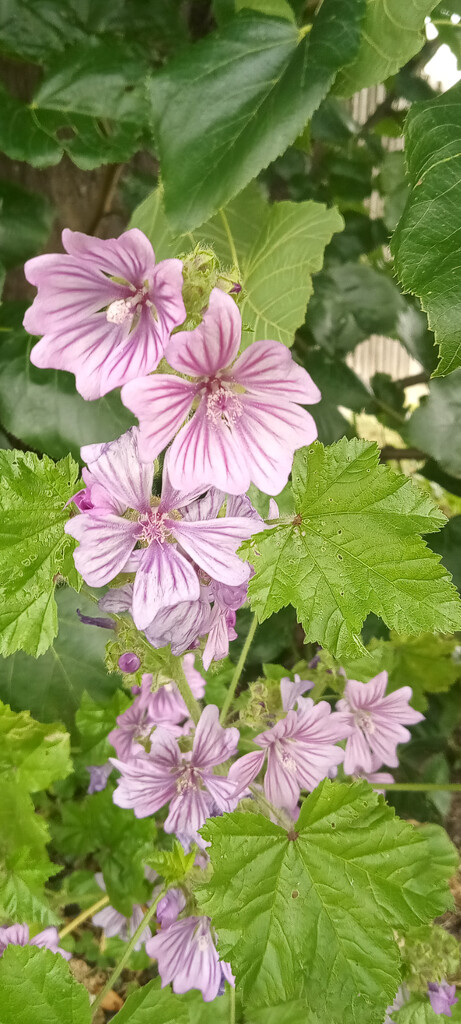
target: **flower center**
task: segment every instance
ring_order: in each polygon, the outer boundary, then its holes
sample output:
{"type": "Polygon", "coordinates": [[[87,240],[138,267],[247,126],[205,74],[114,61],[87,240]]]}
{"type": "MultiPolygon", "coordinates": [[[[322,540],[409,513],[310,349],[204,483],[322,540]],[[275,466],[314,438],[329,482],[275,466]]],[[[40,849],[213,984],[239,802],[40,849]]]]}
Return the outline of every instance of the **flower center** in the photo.
{"type": "Polygon", "coordinates": [[[168,540],[170,535],[165,521],[167,517],[164,513],[160,513],[158,508],[152,508],[146,512],[141,514],[138,520],[139,524],[142,528],[142,533],[139,538],[140,543],[151,544],[154,540],[158,543],[163,543],[168,540]]]}
{"type": "Polygon", "coordinates": [[[361,710],[354,710],[353,712],[356,725],[361,731],[370,735],[375,731],[375,727],[371,713],[361,710]]]}
{"type": "Polygon", "coordinates": [[[117,299],[110,303],[106,310],[106,320],[110,323],[117,325],[121,325],[129,320],[132,327],[136,326],[143,306],[149,308],[154,319],[159,319],[154,305],[151,300],[146,297],[147,287],[145,286],[135,291],[133,295],[125,299],[117,299]]]}
{"type": "Polygon", "coordinates": [[[220,422],[224,423],[227,427],[231,428],[241,416],[243,412],[242,404],[238,396],[230,383],[216,379],[206,388],[206,416],[215,426],[220,422]]]}
{"type": "Polygon", "coordinates": [[[176,780],[176,792],[181,795],[193,788],[198,789],[199,787],[199,776],[193,767],[185,766],[176,780]]]}
{"type": "Polygon", "coordinates": [[[291,755],[288,749],[281,745],[282,744],[277,744],[277,755],[284,768],[287,772],[291,774],[296,774],[297,766],[295,761],[291,755]]]}

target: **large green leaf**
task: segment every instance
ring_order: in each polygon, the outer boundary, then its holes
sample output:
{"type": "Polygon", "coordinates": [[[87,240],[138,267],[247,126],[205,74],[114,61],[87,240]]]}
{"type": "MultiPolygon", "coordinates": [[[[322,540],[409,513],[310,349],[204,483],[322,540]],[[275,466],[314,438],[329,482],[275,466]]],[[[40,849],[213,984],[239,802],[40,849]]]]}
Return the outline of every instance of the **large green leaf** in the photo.
{"type": "Polygon", "coordinates": [[[0,792],[0,917],[20,922],[25,921],[49,924],[55,922],[56,917],[48,905],[44,892],[44,887],[49,878],[61,869],[50,862],[46,849],[49,838],[48,829],[43,819],[36,812],[29,794],[15,782],[2,780],[0,792]]]}
{"type": "Polygon", "coordinates": [[[459,285],[459,265],[461,249],[461,86],[459,83],[447,92],[427,102],[414,104],[405,123],[405,146],[411,189],[406,206],[393,238],[391,247],[395,258],[396,269],[404,289],[420,296],[439,347],[440,361],[434,375],[443,376],[461,365],[461,303],[459,285]]]}
{"type": "Polygon", "coordinates": [[[453,581],[460,592],[461,590],[461,515],[456,515],[451,518],[441,532],[441,533],[433,537],[429,538],[428,542],[431,548],[440,555],[443,563],[453,577],[453,581]]]}
{"type": "Polygon", "coordinates": [[[23,160],[35,167],[40,168],[51,166],[59,162],[62,155],[62,147],[56,140],[42,130],[36,119],[34,111],[7,92],[5,88],[0,85],[0,142],[1,150],[9,157],[14,160],[23,160]]]}
{"type": "Polygon", "coordinates": [[[27,191],[20,186],[8,181],[0,181],[0,208],[1,212],[0,233],[0,260],[7,269],[21,264],[30,257],[34,256],[44,244],[50,231],[54,215],[51,205],[43,195],[27,191]]]}
{"type": "Polygon", "coordinates": [[[57,55],[49,62],[45,76],[36,93],[33,102],[35,107],[49,110],[70,111],[75,113],[138,123],[147,120],[147,106],[144,94],[144,81],[147,71],[147,66],[143,59],[123,41],[112,38],[112,40],[78,43],[61,54],[57,55]]]}
{"type": "Polygon", "coordinates": [[[340,67],[350,59],[359,44],[359,31],[364,9],[363,0],[343,0],[340,11],[336,0],[323,0],[310,33],[299,33],[295,25],[283,19],[243,14],[224,25],[220,32],[205,39],[171,62],[150,81],[150,96],[165,188],[165,209],[175,231],[184,231],[195,227],[224,205],[294,140],[328,91],[340,67]]]}
{"type": "Polygon", "coordinates": [[[392,1014],[392,1020],[393,1024],[440,1024],[445,1019],[445,1015],[436,1014],[432,1009],[430,1002],[427,996],[412,994],[408,1003],[398,1011],[392,1014]]]}
{"type": "Polygon", "coordinates": [[[35,792],[46,788],[55,780],[66,777],[72,770],[70,758],[69,735],[59,723],[41,724],[33,720],[28,711],[16,713],[7,705],[0,702],[0,776],[2,784],[6,780],[14,781],[30,792],[35,792]]]}
{"type": "Polygon", "coordinates": [[[314,293],[309,305],[307,327],[315,341],[330,353],[345,354],[376,331],[392,337],[398,336],[399,317],[406,312],[407,304],[395,283],[388,275],[364,264],[347,262],[324,269],[316,278],[314,293]]]}
{"type": "Polygon", "coordinates": [[[106,630],[84,624],[77,619],[77,607],[86,615],[98,614],[98,610],[92,602],[68,588],[58,588],[56,595],[59,631],[52,647],[37,660],[21,651],[5,659],[0,658],[0,697],[18,711],[28,708],[36,719],[47,722],[54,718],[62,720],[71,727],[84,690],[96,700],[108,700],[120,685],[120,677],[115,674],[109,675],[104,665],[105,645],[109,634],[106,630]]]}
{"type": "Polygon", "coordinates": [[[2,492],[0,496],[0,509],[2,513],[2,525],[0,537],[0,588],[3,600],[0,612],[0,651],[4,656],[21,649],[37,657],[47,650],[57,632],[57,611],[54,599],[55,579],[60,572],[78,587],[78,578],[73,565],[72,552],[75,545],[64,533],[64,525],[70,515],[66,502],[75,493],[78,468],[70,456],[55,464],[45,456],[41,459],[31,452],[0,450],[0,476],[2,480],[2,492]]]}
{"type": "Polygon", "coordinates": [[[425,18],[437,4],[437,0],[372,0],[367,0],[367,4],[360,46],[355,59],[340,72],[334,89],[342,96],[350,96],[360,89],[382,82],[401,68],[413,56],[421,49],[424,41],[424,26],[425,18]]]}
{"type": "Polygon", "coordinates": [[[23,1024],[27,1021],[32,1021],[36,1024],[91,1024],[91,1013],[88,993],[84,986],[76,981],[63,957],[46,949],[39,949],[32,946],[21,947],[9,946],[0,960],[0,987],[2,994],[0,1013],[0,1024],[23,1024]]]}
{"type": "Polygon", "coordinates": [[[271,338],[290,346],[293,342],[295,331],[303,322],[307,303],[312,292],[312,274],[321,269],[325,248],[334,233],[342,230],[343,220],[335,208],[328,209],[322,204],[309,201],[297,203],[280,202],[270,205],[264,200],[258,187],[252,184],[227,205],[224,214],[218,214],[190,234],[173,237],[162,207],[161,191],[157,189],[135,212],[130,225],[142,229],[150,239],[158,258],[176,255],[196,244],[211,245],[224,267],[233,268],[237,259],[243,290],[243,297],[240,306],[244,328],[244,345],[256,340],[271,338]]]}
{"type": "Polygon", "coordinates": [[[448,378],[431,380],[428,395],[423,397],[417,409],[412,414],[405,427],[405,436],[408,441],[436,460],[446,472],[458,478],[461,478],[461,369],[457,369],[448,378]]]}
{"type": "Polygon", "coordinates": [[[160,990],[160,979],[156,979],[131,994],[126,1001],[122,1009],[112,1019],[115,1024],[128,1024],[128,1022],[135,1022],[135,1024],[162,1024],[190,1024],[188,1009],[184,1000],[174,995],[169,988],[165,990],[160,990]]]}
{"type": "Polygon", "coordinates": [[[205,913],[209,913],[218,932],[220,956],[230,961],[239,987],[248,1004],[267,1005],[304,996],[311,1010],[324,1020],[346,1024],[373,1024],[382,1020],[386,1006],[393,999],[399,982],[400,955],[393,931],[429,920],[450,902],[446,881],[453,869],[453,860],[448,867],[432,864],[427,843],[409,825],[394,817],[394,812],[364,784],[333,784],[326,780],[305,800],[293,832],[288,832],[259,815],[236,813],[208,821],[201,831],[211,843],[212,880],[195,892],[205,913]]]}
{"type": "Polygon", "coordinates": [[[296,516],[256,537],[241,547],[257,570],[249,586],[250,601],[259,618],[264,619],[288,603],[294,604],[309,641],[317,641],[337,657],[362,649],[359,633],[367,615],[371,610],[399,632],[413,634],[425,631],[451,632],[461,627],[461,603],[446,571],[418,534],[439,530],[445,519],[431,498],[417,488],[409,479],[378,464],[379,451],[376,445],[356,439],[343,440],[326,449],[318,442],[296,454],[293,469],[293,488],[296,516]]]}
{"type": "Polygon", "coordinates": [[[78,460],[82,444],[113,440],[134,423],[133,418],[122,404],[117,392],[113,392],[94,402],[86,402],[76,391],[73,375],[62,371],[37,369],[30,362],[30,352],[37,339],[27,335],[20,323],[23,311],[23,304],[5,303],[0,309],[0,420],[8,432],[25,444],[54,458],[64,457],[69,451],[78,460]],[[43,409],[48,412],[44,418],[43,409]]]}

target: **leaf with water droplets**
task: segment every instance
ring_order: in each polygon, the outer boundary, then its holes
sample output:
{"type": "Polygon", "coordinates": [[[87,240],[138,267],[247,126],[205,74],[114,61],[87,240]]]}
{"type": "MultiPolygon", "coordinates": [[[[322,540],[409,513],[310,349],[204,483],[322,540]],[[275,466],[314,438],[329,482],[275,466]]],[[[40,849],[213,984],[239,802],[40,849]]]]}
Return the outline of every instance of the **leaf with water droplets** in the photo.
{"type": "MultiPolygon", "coordinates": [[[[379,464],[379,450],[376,444],[356,439],[344,439],[326,448],[318,442],[298,452],[293,465],[293,494],[297,516],[257,536],[250,558],[256,572],[249,585],[250,602],[261,621],[288,604],[294,605],[309,641],[318,642],[338,658],[363,650],[359,633],[366,617],[372,611],[398,632],[408,634],[436,631],[450,633],[461,628],[461,601],[448,573],[420,535],[439,530],[447,520],[428,494],[418,489],[410,479],[379,464]]],[[[243,545],[240,552],[249,554],[247,546],[243,545]]]]}

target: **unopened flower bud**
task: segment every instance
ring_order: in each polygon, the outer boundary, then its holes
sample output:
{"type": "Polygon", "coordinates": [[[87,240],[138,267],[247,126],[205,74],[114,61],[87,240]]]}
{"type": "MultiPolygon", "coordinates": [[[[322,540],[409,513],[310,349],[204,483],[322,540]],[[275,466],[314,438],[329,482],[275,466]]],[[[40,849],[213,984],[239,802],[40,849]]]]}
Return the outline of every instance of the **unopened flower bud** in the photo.
{"type": "Polygon", "coordinates": [[[126,652],[119,657],[118,664],[119,669],[124,673],[131,674],[137,672],[141,664],[140,658],[134,652],[126,652]]]}

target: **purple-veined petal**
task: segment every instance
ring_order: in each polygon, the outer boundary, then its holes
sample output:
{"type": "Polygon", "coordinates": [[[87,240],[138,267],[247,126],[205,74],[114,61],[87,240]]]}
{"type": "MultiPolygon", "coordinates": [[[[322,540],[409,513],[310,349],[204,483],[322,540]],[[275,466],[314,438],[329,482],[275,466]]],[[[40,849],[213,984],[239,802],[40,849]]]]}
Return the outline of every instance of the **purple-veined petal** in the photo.
{"type": "Polygon", "coordinates": [[[154,305],[156,314],[162,328],[162,339],[163,347],[167,346],[172,329],[182,324],[186,317],[186,310],[182,296],[183,278],[183,265],[180,259],[167,259],[158,263],[153,274],[153,282],[149,292],[149,297],[154,305]]]}
{"type": "Polygon", "coordinates": [[[234,810],[240,798],[236,796],[236,787],[234,782],[227,777],[220,776],[209,773],[202,773],[204,783],[214,802],[221,812],[228,812],[234,810]]]}
{"type": "Polygon", "coordinates": [[[207,417],[206,404],[202,401],[190,421],[182,428],[171,446],[170,463],[170,474],[173,485],[177,488],[191,491],[194,485],[202,485],[203,489],[212,486],[229,493],[241,494],[249,488],[250,476],[247,468],[245,453],[234,430],[229,428],[222,419],[213,424],[207,417]]]}
{"type": "Polygon", "coordinates": [[[232,764],[228,773],[228,779],[235,784],[235,795],[242,794],[256,778],[263,766],[267,751],[263,751],[255,751],[244,755],[232,764]]]}
{"type": "Polygon", "coordinates": [[[79,546],[74,553],[75,566],[89,585],[99,587],[111,582],[123,569],[136,543],[139,533],[138,524],[113,515],[99,516],[92,514],[81,514],[67,521],[64,528],[65,532],[79,541],[79,546]]]}
{"type": "Polygon", "coordinates": [[[267,768],[264,780],[264,789],[267,799],[275,806],[291,810],[298,802],[300,794],[300,786],[297,775],[296,764],[289,755],[282,761],[278,743],[269,748],[267,768]]]}
{"type": "Polygon", "coordinates": [[[208,307],[201,324],[192,331],[180,332],[171,337],[166,353],[166,357],[173,368],[192,377],[214,377],[218,371],[230,365],[237,355],[241,338],[241,316],[233,299],[217,287],[211,291],[208,307]]]}
{"type": "Polygon", "coordinates": [[[64,229],[62,233],[62,243],[69,254],[78,260],[80,264],[87,262],[98,267],[106,274],[124,278],[129,283],[137,288],[142,286],[146,277],[150,278],[153,273],[155,265],[155,256],[151,245],[145,234],[138,229],[134,228],[123,233],[117,238],[112,238],[103,240],[80,232],[64,229]]]}
{"type": "Polygon", "coordinates": [[[248,538],[258,530],[257,526],[252,520],[224,518],[193,523],[169,521],[170,530],[186,553],[196,562],[198,566],[212,578],[236,587],[248,580],[250,573],[250,566],[241,560],[235,553],[243,540],[248,538]]]}
{"type": "Polygon", "coordinates": [[[232,377],[248,391],[265,394],[275,404],[280,399],[305,404],[313,404],[321,400],[320,392],[305,369],[295,363],[289,350],[282,343],[274,341],[256,341],[241,354],[232,368],[232,377]]]}
{"type": "Polygon", "coordinates": [[[142,379],[134,380],[124,386],[121,393],[122,401],[139,419],[140,445],[140,455],[143,460],[149,461],[157,457],[178,431],[188,414],[196,393],[196,385],[177,377],[164,374],[156,374],[142,379]]]}
{"type": "Polygon", "coordinates": [[[279,400],[274,404],[265,396],[239,395],[243,410],[243,414],[233,426],[233,432],[237,436],[244,451],[250,477],[259,489],[268,494],[278,494],[286,484],[291,469],[294,449],[310,444],[317,436],[317,428],[311,415],[295,403],[279,400]]]}
{"type": "Polygon", "coordinates": [[[183,670],[192,693],[196,699],[200,699],[204,696],[206,684],[206,681],[200,673],[195,667],[195,657],[193,653],[185,655],[182,661],[183,670]]]}
{"type": "Polygon", "coordinates": [[[110,761],[121,773],[116,789],[113,795],[113,802],[120,807],[133,809],[136,817],[140,818],[149,816],[154,813],[173,798],[176,792],[176,778],[161,770],[146,756],[132,759],[125,763],[114,758],[110,761]]]}
{"type": "Polygon", "coordinates": [[[164,824],[164,830],[168,833],[179,833],[193,837],[205,822],[206,818],[211,815],[212,807],[212,797],[197,785],[190,785],[186,790],[178,792],[171,801],[168,816],[164,824]]]}
{"type": "Polygon", "coordinates": [[[30,283],[39,288],[39,292],[31,306],[24,315],[24,328],[32,334],[54,333],[87,319],[103,307],[115,300],[128,298],[130,292],[127,287],[109,280],[96,267],[84,264],[66,255],[45,254],[27,261],[24,268],[25,276],[30,283]]]}
{"type": "Polygon", "coordinates": [[[177,603],[197,600],[200,595],[200,583],[195,569],[177,550],[172,544],[154,541],[142,553],[140,564],[136,574],[133,589],[132,613],[134,622],[138,629],[144,629],[148,627],[159,610],[177,603]]]}
{"type": "Polygon", "coordinates": [[[215,766],[224,762],[236,752],[239,739],[239,730],[234,727],[225,730],[219,721],[219,709],[214,705],[210,704],[203,710],[196,728],[192,754],[191,764],[200,769],[205,769],[215,766]]]}
{"type": "Polygon", "coordinates": [[[100,445],[82,446],[81,456],[88,464],[92,477],[118,504],[118,511],[123,512],[128,508],[145,511],[150,508],[154,470],[153,465],[140,462],[138,446],[138,432],[136,428],[132,428],[115,441],[100,445]]]}

